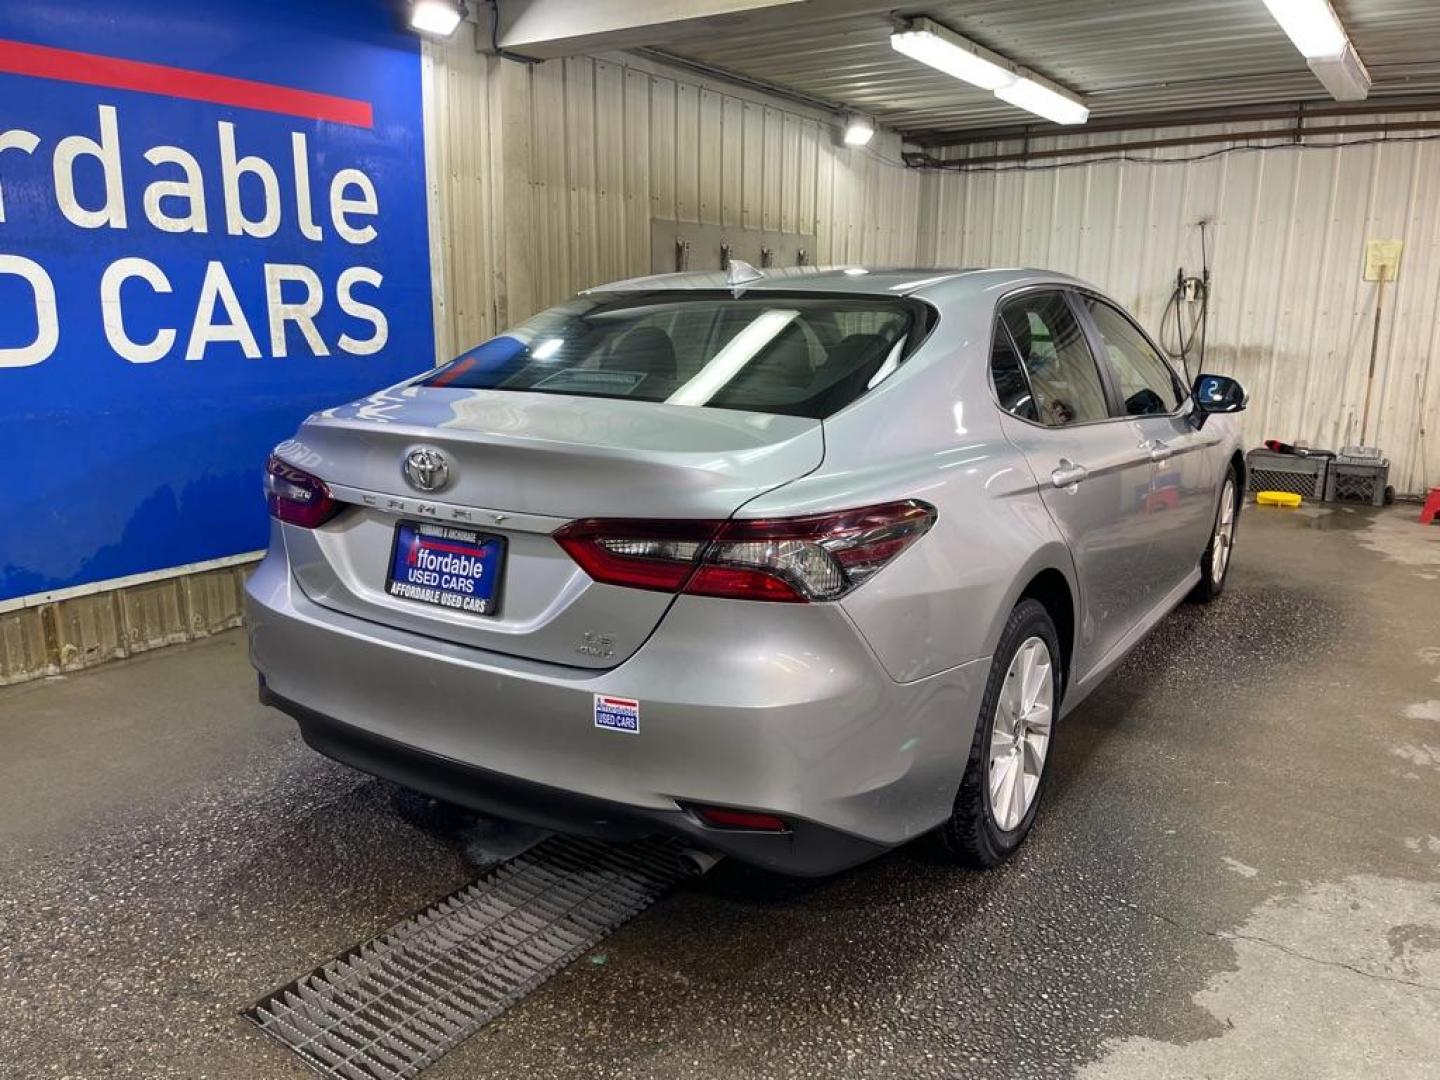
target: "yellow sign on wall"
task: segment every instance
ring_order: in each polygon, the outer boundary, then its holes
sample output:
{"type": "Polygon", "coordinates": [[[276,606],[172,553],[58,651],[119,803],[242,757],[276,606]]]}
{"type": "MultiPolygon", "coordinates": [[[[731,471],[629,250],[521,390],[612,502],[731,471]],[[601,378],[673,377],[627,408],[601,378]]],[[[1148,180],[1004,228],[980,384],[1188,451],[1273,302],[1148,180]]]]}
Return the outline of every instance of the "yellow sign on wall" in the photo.
{"type": "Polygon", "coordinates": [[[1393,282],[1398,279],[1399,265],[1403,242],[1399,240],[1369,240],[1366,244],[1364,271],[1364,281],[1376,281],[1383,280],[1393,282]]]}

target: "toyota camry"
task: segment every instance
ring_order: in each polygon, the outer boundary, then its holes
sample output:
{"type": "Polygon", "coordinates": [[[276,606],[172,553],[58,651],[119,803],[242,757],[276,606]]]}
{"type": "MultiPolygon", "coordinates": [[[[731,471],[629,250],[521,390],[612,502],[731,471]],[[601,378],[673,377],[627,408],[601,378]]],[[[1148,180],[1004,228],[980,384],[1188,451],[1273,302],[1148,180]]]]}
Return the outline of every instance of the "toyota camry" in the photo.
{"type": "Polygon", "coordinates": [[[755,270],[737,261],[727,272],[646,277],[592,289],[402,384],[309,417],[267,463],[270,551],[248,583],[249,638],[264,701],[294,716],[307,743],[330,757],[448,802],[561,831],[620,839],[670,833],[697,847],[799,875],[833,872],[926,834],[955,859],[986,867],[1008,858],[1032,827],[1063,721],[1140,639],[1182,599],[1211,600],[1224,589],[1245,481],[1235,413],[1246,399],[1233,379],[1202,373],[1190,387],[1132,317],[1105,295],[1065,275],[1029,270],[755,270]]]}

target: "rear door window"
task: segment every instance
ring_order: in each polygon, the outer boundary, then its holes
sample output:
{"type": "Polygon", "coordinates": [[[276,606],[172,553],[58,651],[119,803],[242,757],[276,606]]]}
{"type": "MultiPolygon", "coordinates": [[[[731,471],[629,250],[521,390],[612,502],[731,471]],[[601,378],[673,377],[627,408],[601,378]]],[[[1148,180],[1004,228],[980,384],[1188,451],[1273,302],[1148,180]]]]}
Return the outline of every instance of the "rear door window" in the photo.
{"type": "Polygon", "coordinates": [[[1032,422],[1038,422],[1038,415],[1030,388],[1008,330],[1002,322],[997,322],[994,331],[990,362],[992,380],[998,402],[1005,411],[1032,422]]]}
{"type": "Polygon", "coordinates": [[[1099,371],[1080,325],[1063,293],[1037,290],[1004,303],[1000,314],[1029,380],[1035,410],[1041,424],[1057,427],[1106,419],[1110,415],[1099,371]]]}
{"type": "Polygon", "coordinates": [[[1127,415],[1169,414],[1178,409],[1185,395],[1172,371],[1137,327],[1117,308],[1093,296],[1085,295],[1081,298],[1103,342],[1127,415]]]}
{"type": "Polygon", "coordinates": [[[824,418],[850,403],[888,375],[924,330],[923,310],[917,302],[900,299],[765,294],[738,298],[702,293],[583,298],[548,311],[465,354],[421,381],[420,385],[620,398],[698,407],[724,408],[824,418]]]}

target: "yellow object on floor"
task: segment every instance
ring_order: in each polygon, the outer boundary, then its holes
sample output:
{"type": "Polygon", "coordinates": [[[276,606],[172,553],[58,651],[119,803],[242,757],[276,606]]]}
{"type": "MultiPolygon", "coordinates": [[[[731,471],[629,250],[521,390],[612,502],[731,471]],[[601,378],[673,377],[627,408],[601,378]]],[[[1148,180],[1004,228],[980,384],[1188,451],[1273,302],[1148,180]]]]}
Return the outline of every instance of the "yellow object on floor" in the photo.
{"type": "Polygon", "coordinates": [[[1291,508],[1300,506],[1303,498],[1294,492],[1273,491],[1259,491],[1256,495],[1256,503],[1260,505],[1270,505],[1291,508]]]}

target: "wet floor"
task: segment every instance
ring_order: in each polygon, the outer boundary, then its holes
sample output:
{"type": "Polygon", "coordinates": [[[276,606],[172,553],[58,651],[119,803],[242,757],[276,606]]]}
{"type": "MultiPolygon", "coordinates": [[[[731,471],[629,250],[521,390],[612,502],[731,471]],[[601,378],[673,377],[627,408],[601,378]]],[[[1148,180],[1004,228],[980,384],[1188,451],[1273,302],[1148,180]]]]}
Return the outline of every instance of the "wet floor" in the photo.
{"type": "MultiPolygon", "coordinates": [[[[1440,1077],[1440,529],[1421,530],[1413,506],[1384,510],[1315,508],[1247,512],[1228,594],[1211,607],[1179,609],[1059,731],[1048,799],[1024,853],[1000,871],[983,874],[947,867],[920,844],[830,880],[795,882],[728,863],[674,893],[426,1073],[427,1077],[971,1077],[1440,1077]]],[[[236,1016],[255,999],[471,879],[485,846],[474,836],[420,830],[395,813],[388,788],[312,755],[285,718],[258,707],[238,633],[87,673],[0,691],[0,1076],[299,1078],[307,1071],[236,1016]]]]}

